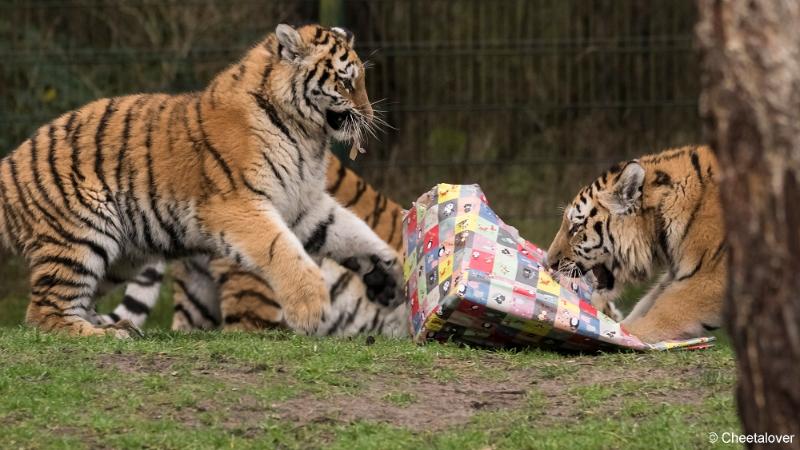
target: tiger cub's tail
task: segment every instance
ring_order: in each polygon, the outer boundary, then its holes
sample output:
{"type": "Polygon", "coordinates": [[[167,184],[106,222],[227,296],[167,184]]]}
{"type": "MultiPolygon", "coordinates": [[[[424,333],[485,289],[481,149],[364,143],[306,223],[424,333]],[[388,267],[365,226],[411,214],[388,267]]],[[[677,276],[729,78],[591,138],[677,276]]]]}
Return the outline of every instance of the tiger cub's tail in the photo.
{"type": "Polygon", "coordinates": [[[326,190],[343,205],[367,223],[378,236],[399,252],[401,252],[403,243],[402,234],[402,223],[405,212],[401,206],[382,194],[356,173],[343,165],[340,159],[332,155],[329,159],[326,190]]]}

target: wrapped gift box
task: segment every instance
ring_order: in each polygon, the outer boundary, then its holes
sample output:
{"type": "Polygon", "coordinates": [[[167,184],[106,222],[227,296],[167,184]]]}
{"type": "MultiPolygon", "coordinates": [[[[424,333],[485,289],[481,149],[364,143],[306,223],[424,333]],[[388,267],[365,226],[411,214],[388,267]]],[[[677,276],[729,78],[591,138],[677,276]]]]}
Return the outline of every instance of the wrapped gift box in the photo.
{"type": "Polygon", "coordinates": [[[714,338],[703,338],[647,344],[625,331],[619,324],[590,305],[591,285],[585,278],[555,280],[544,266],[545,252],[520,237],[516,229],[504,223],[492,210],[479,186],[439,184],[419,198],[405,218],[404,227],[406,256],[404,267],[407,297],[410,301],[412,335],[417,342],[432,340],[455,340],[489,347],[541,347],[583,351],[624,349],[643,350],[661,350],[673,348],[707,348],[714,338]]]}

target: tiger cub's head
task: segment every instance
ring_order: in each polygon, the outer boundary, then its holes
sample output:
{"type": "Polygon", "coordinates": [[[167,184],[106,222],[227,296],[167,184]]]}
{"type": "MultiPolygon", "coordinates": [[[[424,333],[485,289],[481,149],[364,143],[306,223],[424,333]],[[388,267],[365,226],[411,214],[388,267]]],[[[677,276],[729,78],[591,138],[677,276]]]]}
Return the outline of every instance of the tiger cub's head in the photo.
{"type": "Polygon", "coordinates": [[[280,98],[287,109],[291,109],[300,119],[322,128],[326,134],[338,140],[360,143],[372,126],[374,114],[365,86],[365,67],[354,50],[354,35],[349,31],[339,27],[329,28],[318,25],[307,25],[297,28],[284,24],[276,26],[275,34],[267,42],[275,59],[272,66],[271,89],[273,96],[280,98]]]}
{"type": "Polygon", "coordinates": [[[549,248],[547,260],[550,267],[567,276],[590,272],[595,276],[597,294],[612,290],[620,283],[648,278],[652,262],[652,231],[651,220],[642,211],[643,194],[642,190],[645,178],[645,169],[637,159],[615,166],[580,191],[565,209],[560,228],[549,248]]]}

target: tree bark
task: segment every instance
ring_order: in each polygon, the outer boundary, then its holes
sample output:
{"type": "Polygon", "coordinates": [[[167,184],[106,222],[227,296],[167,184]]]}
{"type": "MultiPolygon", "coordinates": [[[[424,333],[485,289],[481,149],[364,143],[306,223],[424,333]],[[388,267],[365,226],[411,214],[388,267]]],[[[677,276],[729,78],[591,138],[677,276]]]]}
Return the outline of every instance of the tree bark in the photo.
{"type": "MultiPolygon", "coordinates": [[[[721,193],[730,250],[728,290],[724,315],[736,354],[738,371],[737,404],[745,433],[795,434],[791,448],[800,448],[800,258],[800,176],[800,3],[795,0],[698,0],[700,21],[696,31],[702,58],[703,77],[700,104],[706,135],[719,158],[721,193]]],[[[775,446],[754,444],[754,448],[775,446]]]]}

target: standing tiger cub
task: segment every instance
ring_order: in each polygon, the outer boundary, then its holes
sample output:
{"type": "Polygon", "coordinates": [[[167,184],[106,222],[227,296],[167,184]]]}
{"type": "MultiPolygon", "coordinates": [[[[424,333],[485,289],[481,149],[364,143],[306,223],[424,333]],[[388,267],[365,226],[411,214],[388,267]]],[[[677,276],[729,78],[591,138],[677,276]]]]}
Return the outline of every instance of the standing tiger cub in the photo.
{"type": "Polygon", "coordinates": [[[103,281],[125,279],[152,257],[172,257],[207,253],[227,257],[263,277],[283,301],[284,319],[297,330],[314,331],[330,298],[319,267],[309,252],[342,262],[356,257],[364,274],[378,266],[393,273],[399,272],[396,253],[364,224],[325,192],[326,155],[330,139],[359,140],[374,115],[365,89],[364,66],[354,51],[351,32],[312,25],[296,28],[279,24],[274,33],[250,49],[242,60],[220,73],[203,92],[180,95],[137,95],[99,100],[60,117],[44,126],[0,163],[0,241],[23,255],[30,265],[32,293],[26,321],[44,330],[60,330],[75,335],[111,335],[128,338],[134,330],[127,321],[105,326],[94,311],[93,298],[103,281]],[[335,238],[320,240],[321,231],[335,238]]]}
{"type": "Polygon", "coordinates": [[[708,147],[683,147],[619,164],[581,190],[565,211],[561,226],[548,251],[548,261],[553,269],[568,272],[575,268],[583,272],[591,271],[596,279],[596,289],[591,302],[600,309],[605,309],[607,303],[618,296],[624,283],[647,280],[658,267],[666,270],[658,282],[635,306],[623,322],[626,329],[646,342],[698,336],[721,325],[721,309],[727,271],[727,252],[717,176],[719,170],[715,156],[708,147]]]}

